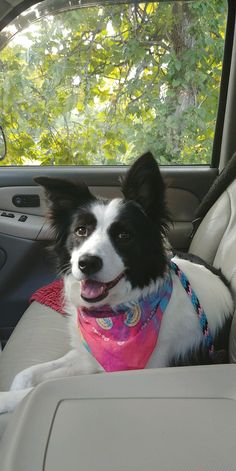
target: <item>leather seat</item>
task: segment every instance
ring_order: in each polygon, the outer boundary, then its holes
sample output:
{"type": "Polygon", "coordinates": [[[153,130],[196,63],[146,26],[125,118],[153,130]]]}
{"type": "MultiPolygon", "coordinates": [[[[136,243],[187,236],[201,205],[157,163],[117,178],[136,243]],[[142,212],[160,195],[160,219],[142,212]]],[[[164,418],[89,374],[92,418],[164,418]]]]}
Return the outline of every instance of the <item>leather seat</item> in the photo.
{"type": "MultiPolygon", "coordinates": [[[[221,269],[222,273],[230,283],[235,305],[236,307],[236,181],[234,181],[222,194],[206,215],[195,234],[189,249],[189,252],[201,257],[204,260],[215,267],[221,269]]],[[[236,363],[236,315],[234,315],[231,331],[229,348],[230,352],[230,361],[236,363]]]]}
{"type": "MultiPolygon", "coordinates": [[[[34,302],[30,306],[22,317],[0,357],[0,391],[8,390],[11,383],[16,373],[31,365],[59,358],[69,350],[69,339],[65,323],[66,319],[61,315],[51,309],[34,302]]],[[[190,245],[189,252],[199,256],[209,263],[220,269],[230,283],[235,302],[236,302],[236,179],[219,198],[209,211],[201,223],[190,245]]],[[[230,362],[236,362],[236,314],[232,325],[230,343],[230,362]]],[[[5,429],[7,413],[0,416],[0,433],[5,429]]]]}
{"type": "Polygon", "coordinates": [[[58,358],[64,355],[70,349],[68,330],[66,326],[66,318],[62,315],[50,308],[36,302],[33,302],[25,312],[14,331],[0,356],[0,391],[5,391],[9,390],[12,381],[16,374],[26,368],[41,362],[47,362],[58,358]]]}
{"type": "MultiPolygon", "coordinates": [[[[66,327],[66,318],[53,310],[34,301],[29,307],[22,317],[0,356],[0,391],[8,391],[13,379],[17,373],[26,368],[41,362],[44,362],[56,359],[64,355],[70,348],[68,331],[66,327]]],[[[10,419],[11,413],[0,414],[0,440],[10,419]]]]}

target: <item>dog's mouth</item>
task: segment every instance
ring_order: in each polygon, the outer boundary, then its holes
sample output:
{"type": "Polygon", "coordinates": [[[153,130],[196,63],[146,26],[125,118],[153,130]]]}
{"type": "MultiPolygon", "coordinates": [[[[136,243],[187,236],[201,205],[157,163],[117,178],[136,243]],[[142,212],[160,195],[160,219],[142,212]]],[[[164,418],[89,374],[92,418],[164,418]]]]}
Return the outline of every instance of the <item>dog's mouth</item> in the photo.
{"type": "Polygon", "coordinates": [[[121,273],[120,275],[113,280],[107,283],[97,281],[89,279],[85,279],[81,281],[81,296],[83,300],[89,303],[94,303],[100,301],[104,299],[108,296],[110,289],[112,289],[121,279],[124,275],[124,273],[121,273]]]}

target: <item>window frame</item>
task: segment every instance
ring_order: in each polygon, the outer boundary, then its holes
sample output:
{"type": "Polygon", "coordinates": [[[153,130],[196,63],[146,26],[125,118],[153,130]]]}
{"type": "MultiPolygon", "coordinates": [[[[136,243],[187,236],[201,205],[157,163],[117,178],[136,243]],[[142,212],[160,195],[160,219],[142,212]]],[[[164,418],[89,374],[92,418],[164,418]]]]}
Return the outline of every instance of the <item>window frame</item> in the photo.
{"type": "Polygon", "coordinates": [[[225,120],[226,107],[227,101],[232,57],[234,38],[235,30],[236,8],[236,0],[228,0],[228,12],[226,26],[225,40],[224,53],[222,63],[222,68],[221,81],[218,105],[218,110],[216,118],[216,122],[214,135],[212,151],[211,168],[218,168],[220,163],[222,142],[225,120]]]}
{"type": "MultiPolygon", "coordinates": [[[[226,25],[225,39],[224,52],[222,62],[222,68],[220,88],[218,103],[218,108],[216,116],[216,122],[212,147],[211,162],[203,166],[210,168],[221,168],[223,159],[223,167],[232,156],[224,152],[223,158],[221,157],[222,149],[222,141],[225,132],[230,140],[229,148],[234,147],[236,150],[236,134],[235,138],[229,135],[227,122],[226,121],[226,111],[228,95],[231,67],[232,63],[236,66],[236,61],[232,61],[233,47],[235,36],[236,8],[236,0],[227,0],[228,6],[228,11],[226,25]]],[[[18,4],[10,8],[5,15],[0,15],[0,31],[24,11],[36,4],[43,2],[45,0],[18,0],[18,4]]],[[[179,167],[200,167],[204,165],[186,164],[188,165],[179,165],[179,167]]],[[[84,4],[95,3],[95,2],[88,0],[83,0],[84,4]]],[[[104,2],[100,1],[97,2],[100,3],[111,3],[110,0],[104,0],[104,2]]],[[[115,0],[118,3],[126,3],[126,0],[115,0]]],[[[137,3],[141,0],[127,0],[129,2],[137,3]]],[[[177,2],[180,0],[159,0],[164,2],[168,1],[177,2]]],[[[90,166],[97,169],[100,166],[90,166]]],[[[169,167],[176,167],[176,165],[174,164],[169,167]]],[[[144,0],[145,3],[151,0],[144,0]]],[[[57,166],[57,168],[62,167],[64,166],[57,166]]],[[[120,167],[118,165],[112,167],[120,167]]],[[[193,0],[185,0],[188,1],[195,1],[193,0]]]]}

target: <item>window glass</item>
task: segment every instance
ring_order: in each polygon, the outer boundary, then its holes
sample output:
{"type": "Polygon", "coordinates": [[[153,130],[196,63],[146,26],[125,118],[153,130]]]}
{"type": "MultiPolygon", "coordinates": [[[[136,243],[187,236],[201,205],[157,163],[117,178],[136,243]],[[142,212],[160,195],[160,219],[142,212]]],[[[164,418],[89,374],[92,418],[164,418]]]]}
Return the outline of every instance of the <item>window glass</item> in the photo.
{"type": "Polygon", "coordinates": [[[160,164],[210,164],[219,93],[227,9],[227,2],[216,0],[197,1],[122,3],[117,2],[107,3],[85,4],[81,1],[46,0],[25,12],[3,30],[0,36],[0,89],[1,123],[6,135],[8,150],[7,156],[0,165],[112,165],[129,164],[145,150],[151,150],[160,164]]]}

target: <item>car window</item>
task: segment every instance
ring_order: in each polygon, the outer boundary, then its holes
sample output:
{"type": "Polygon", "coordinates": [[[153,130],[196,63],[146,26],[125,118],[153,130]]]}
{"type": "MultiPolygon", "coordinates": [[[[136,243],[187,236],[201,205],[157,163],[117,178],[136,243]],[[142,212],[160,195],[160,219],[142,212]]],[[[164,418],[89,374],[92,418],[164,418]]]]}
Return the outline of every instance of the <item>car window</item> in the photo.
{"type": "Polygon", "coordinates": [[[5,132],[8,150],[7,155],[0,165],[118,165],[129,164],[139,155],[147,149],[151,150],[161,165],[210,164],[218,102],[228,2],[221,0],[125,3],[121,2],[99,2],[95,4],[78,1],[47,0],[31,8],[22,14],[2,31],[0,38],[0,76],[1,124],[5,132]]]}

